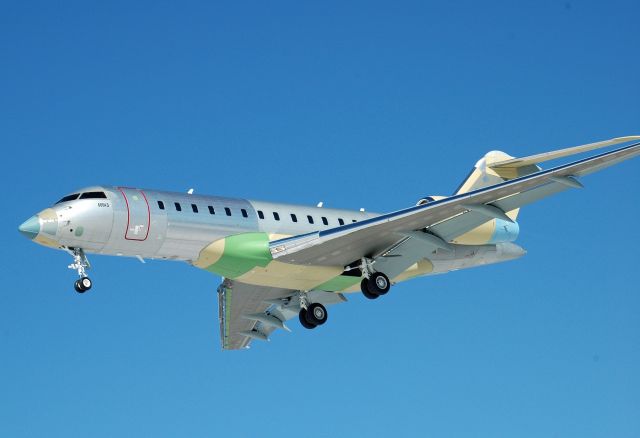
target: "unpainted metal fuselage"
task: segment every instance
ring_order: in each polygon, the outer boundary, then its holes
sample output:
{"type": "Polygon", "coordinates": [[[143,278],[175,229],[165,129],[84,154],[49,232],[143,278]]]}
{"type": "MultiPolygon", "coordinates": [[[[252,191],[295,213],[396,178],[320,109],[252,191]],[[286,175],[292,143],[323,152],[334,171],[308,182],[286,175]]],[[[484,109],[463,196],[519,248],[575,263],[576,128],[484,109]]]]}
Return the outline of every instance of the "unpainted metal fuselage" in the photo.
{"type": "MultiPolygon", "coordinates": [[[[56,204],[40,212],[20,227],[21,232],[41,245],[64,250],[80,248],[89,253],[156,259],[184,261],[206,269],[209,265],[205,262],[213,242],[222,242],[229,237],[249,233],[261,233],[267,241],[350,224],[378,216],[369,212],[323,208],[222,197],[108,186],[96,186],[82,189],[65,198],[74,198],[56,204]]],[[[517,232],[499,232],[500,224],[493,220],[493,228],[484,227],[458,240],[485,244],[459,245],[454,243],[449,251],[428,251],[423,260],[396,277],[395,282],[421,275],[433,274],[509,260],[522,256],[526,251],[511,242],[517,236],[517,232]]],[[[250,283],[268,286],[314,288],[313,282],[288,284],[286,270],[280,275],[276,270],[272,276],[245,274],[241,280],[250,283]]],[[[339,282],[340,287],[332,287],[336,291],[357,291],[355,286],[339,282]]],[[[306,268],[312,279],[314,267],[302,267],[298,275],[304,277],[306,268]]],[[[327,272],[328,278],[339,275],[344,267],[340,266],[334,274],[327,272]]],[[[227,277],[226,272],[219,272],[214,268],[208,270],[227,277]]]]}

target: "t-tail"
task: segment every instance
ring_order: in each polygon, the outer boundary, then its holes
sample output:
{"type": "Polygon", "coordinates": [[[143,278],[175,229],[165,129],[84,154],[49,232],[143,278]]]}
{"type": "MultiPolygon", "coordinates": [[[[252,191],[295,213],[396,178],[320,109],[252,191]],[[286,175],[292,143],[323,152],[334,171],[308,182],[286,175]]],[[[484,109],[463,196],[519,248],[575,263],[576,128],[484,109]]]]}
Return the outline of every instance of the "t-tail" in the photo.
{"type": "MultiPolygon", "coordinates": [[[[462,194],[531,174],[541,170],[540,163],[586,152],[593,150],[640,139],[640,136],[627,136],[553,151],[520,158],[515,158],[501,151],[490,151],[479,160],[466,178],[454,193],[456,195],[462,194]]],[[[485,244],[515,241],[519,233],[519,227],[516,221],[519,214],[519,208],[504,213],[514,222],[503,219],[494,219],[455,239],[454,243],[472,245],[485,244]]],[[[566,179],[566,184],[573,187],[580,187],[580,183],[572,179],[566,179]]]]}

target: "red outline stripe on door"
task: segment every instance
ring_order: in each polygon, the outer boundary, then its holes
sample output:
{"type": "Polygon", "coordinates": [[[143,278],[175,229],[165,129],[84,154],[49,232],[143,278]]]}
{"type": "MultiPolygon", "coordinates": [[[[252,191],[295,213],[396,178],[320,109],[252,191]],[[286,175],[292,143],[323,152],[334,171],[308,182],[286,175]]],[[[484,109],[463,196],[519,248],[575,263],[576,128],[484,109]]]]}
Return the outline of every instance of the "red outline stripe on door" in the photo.
{"type": "Polygon", "coordinates": [[[132,238],[126,237],[129,230],[130,220],[130,212],[128,200],[126,195],[122,188],[118,188],[123,195],[127,208],[127,226],[125,230],[125,234],[124,236],[125,240],[141,241],[145,241],[148,237],[151,225],[150,220],[150,207],[144,191],[142,190],[132,188],[124,187],[124,188],[132,190],[136,190],[140,192],[144,199],[147,206],[148,214],[147,231],[145,237],[142,239],[132,238]]]}

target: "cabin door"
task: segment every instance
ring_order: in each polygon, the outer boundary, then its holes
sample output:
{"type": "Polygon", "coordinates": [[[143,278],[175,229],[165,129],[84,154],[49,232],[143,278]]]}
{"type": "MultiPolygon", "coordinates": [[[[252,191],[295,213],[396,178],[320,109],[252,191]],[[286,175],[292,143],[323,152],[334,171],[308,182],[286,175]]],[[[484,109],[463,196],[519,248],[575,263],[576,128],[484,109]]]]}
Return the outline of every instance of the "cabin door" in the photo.
{"type": "Polygon", "coordinates": [[[121,193],[123,194],[127,210],[127,224],[125,234],[125,239],[129,240],[142,241],[146,240],[149,234],[150,222],[150,210],[147,198],[142,190],[130,188],[120,188],[121,193]]]}

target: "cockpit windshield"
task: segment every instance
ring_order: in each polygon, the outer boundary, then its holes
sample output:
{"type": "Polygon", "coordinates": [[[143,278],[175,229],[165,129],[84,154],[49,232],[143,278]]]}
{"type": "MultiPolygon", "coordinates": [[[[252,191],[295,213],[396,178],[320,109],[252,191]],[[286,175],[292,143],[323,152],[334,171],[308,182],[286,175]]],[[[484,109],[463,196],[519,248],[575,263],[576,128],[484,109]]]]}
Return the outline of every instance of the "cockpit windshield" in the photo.
{"type": "Polygon", "coordinates": [[[75,193],[75,194],[68,195],[64,197],[57,202],[55,203],[57,204],[70,201],[77,199],[80,195],[79,193],[75,193]]]}
{"type": "Polygon", "coordinates": [[[102,192],[86,192],[81,194],[80,199],[107,199],[106,193],[102,192]]]}

